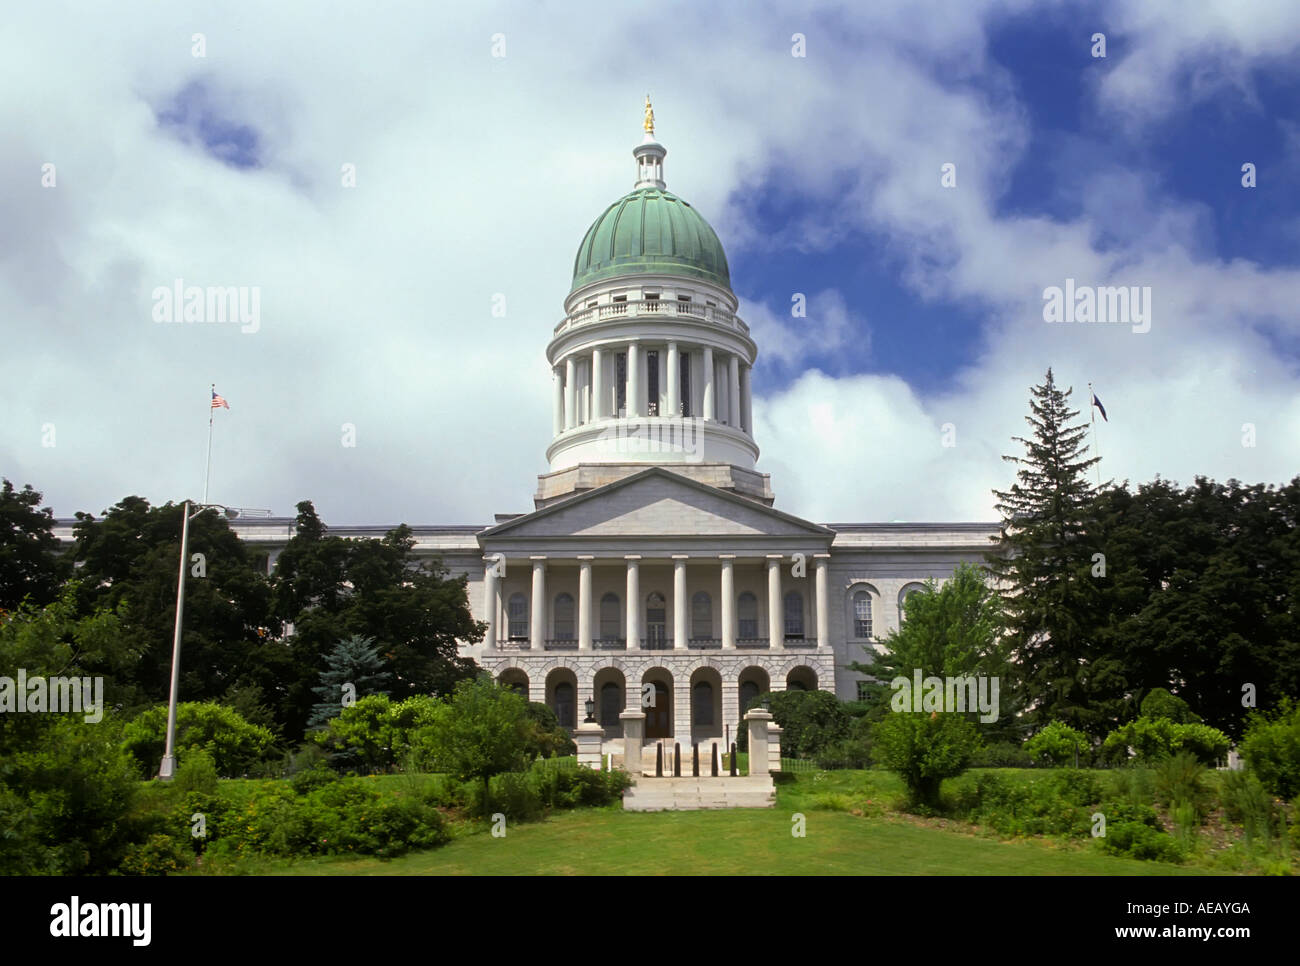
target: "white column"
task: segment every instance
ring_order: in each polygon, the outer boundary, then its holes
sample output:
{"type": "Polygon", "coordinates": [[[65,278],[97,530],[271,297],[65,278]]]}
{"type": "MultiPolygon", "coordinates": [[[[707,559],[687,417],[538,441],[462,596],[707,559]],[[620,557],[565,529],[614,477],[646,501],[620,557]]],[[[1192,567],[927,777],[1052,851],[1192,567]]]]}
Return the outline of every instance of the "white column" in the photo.
{"type": "Polygon", "coordinates": [[[830,558],[830,554],[815,554],[816,625],[817,643],[818,648],[830,647],[829,614],[829,598],[828,567],[830,558]]]}
{"type": "Polygon", "coordinates": [[[667,346],[667,394],[666,411],[663,415],[673,417],[679,414],[681,396],[680,391],[680,367],[677,343],[671,340],[667,346]]]}
{"type": "Polygon", "coordinates": [[[752,368],[747,365],[740,367],[740,384],[741,388],[740,401],[741,423],[744,430],[752,436],[753,432],[752,419],[752,403],[751,384],[752,368]]]}
{"type": "Polygon", "coordinates": [[[573,429],[576,425],[576,359],[571,355],[566,361],[565,398],[565,429],[573,429]]]}
{"type": "Polygon", "coordinates": [[[564,431],[564,388],[562,370],[558,366],[553,368],[553,434],[557,436],[564,431]]]}
{"type": "Polygon", "coordinates": [[[534,556],[530,558],[533,564],[530,633],[530,648],[535,651],[543,651],[546,631],[546,619],[547,611],[545,597],[545,556],[534,556]]]}
{"type": "Polygon", "coordinates": [[[628,417],[640,416],[642,412],[640,393],[639,364],[639,345],[635,342],[628,344],[627,353],[627,368],[626,411],[628,417]]]}
{"type": "Polygon", "coordinates": [[[716,407],[714,395],[714,364],[712,348],[706,345],[703,350],[703,374],[704,378],[703,393],[703,405],[702,412],[704,420],[716,421],[716,407]]]}
{"type": "Polygon", "coordinates": [[[484,575],[484,605],[487,627],[484,643],[488,649],[496,649],[498,641],[498,614],[499,610],[496,565],[497,557],[495,556],[484,557],[485,568],[484,575]]]}
{"type": "Polygon", "coordinates": [[[592,417],[594,421],[604,418],[606,411],[606,405],[603,372],[603,355],[602,350],[597,348],[592,351],[592,394],[593,400],[592,417]]]}
{"type": "Polygon", "coordinates": [[[728,401],[728,424],[733,427],[740,428],[739,360],[737,356],[733,354],[729,358],[728,401]]]}
{"type": "Polygon", "coordinates": [[[579,649],[585,651],[592,651],[592,609],[591,562],[593,557],[589,555],[579,555],[579,572],[578,629],[579,649]]]}
{"type": "MultiPolygon", "coordinates": [[[[736,640],[734,568],[734,555],[721,555],[721,628],[722,648],[729,650],[736,648],[736,640]]],[[[724,681],[724,689],[728,686],[728,682],[724,681]]]]}
{"type": "Polygon", "coordinates": [[[781,591],[781,555],[767,555],[769,649],[783,649],[784,634],[783,619],[783,605],[781,591]]]}
{"type": "MultiPolygon", "coordinates": [[[[639,609],[640,602],[639,579],[639,555],[629,555],[625,557],[627,563],[626,586],[626,623],[627,649],[640,648],[640,632],[639,609]]],[[[633,689],[639,689],[640,682],[629,682],[629,695],[633,694],[633,689]]]]}
{"type": "Polygon", "coordinates": [[[686,568],[687,555],[673,555],[674,569],[673,611],[674,625],[674,649],[686,649],[688,638],[688,610],[686,568]]]}

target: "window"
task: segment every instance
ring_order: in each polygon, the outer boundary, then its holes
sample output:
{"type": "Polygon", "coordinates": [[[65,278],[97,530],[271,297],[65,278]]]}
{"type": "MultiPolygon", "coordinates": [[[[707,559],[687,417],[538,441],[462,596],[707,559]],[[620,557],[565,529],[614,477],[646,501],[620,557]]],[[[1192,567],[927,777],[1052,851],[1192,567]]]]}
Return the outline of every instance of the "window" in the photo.
{"type": "Polygon", "coordinates": [[[607,593],[601,598],[600,609],[600,638],[608,640],[621,638],[621,631],[620,610],[618,597],[612,593],[607,593]]]}
{"type": "Polygon", "coordinates": [[[691,390],[690,367],[690,355],[686,352],[682,352],[679,357],[680,369],[680,391],[681,395],[680,414],[684,416],[691,416],[691,390]]]}
{"type": "Polygon", "coordinates": [[[659,354],[657,350],[651,350],[646,352],[647,376],[647,416],[658,416],[659,398],[659,371],[658,358],[659,354]]]}
{"type": "Polygon", "coordinates": [[[555,597],[554,614],[555,640],[574,640],[574,601],[571,595],[563,593],[555,597]]]}
{"type": "Polygon", "coordinates": [[[525,640],[529,639],[528,612],[528,602],[526,596],[521,593],[516,593],[510,596],[508,603],[508,636],[510,640],[525,640]]]}
{"type": "Polygon", "coordinates": [[[625,293],[624,295],[616,295],[612,297],[612,314],[619,315],[626,314],[627,304],[627,297],[625,293]]]}
{"type": "Polygon", "coordinates": [[[691,310],[691,296],[687,295],[677,295],[677,312],[679,315],[684,314],[690,314],[691,310]]]}
{"type": "Polygon", "coordinates": [[[692,622],[691,638],[697,640],[711,639],[713,631],[710,595],[706,592],[696,592],[692,599],[692,622]]]}
{"type": "Polygon", "coordinates": [[[803,597],[797,591],[791,591],[786,594],[783,601],[784,619],[784,639],[804,639],[803,597]]]}
{"type": "Polygon", "coordinates": [[[742,639],[755,639],[758,633],[757,608],[757,598],[752,592],[745,592],[740,595],[738,602],[738,616],[739,632],[738,636],[742,639]]]}
{"type": "Polygon", "coordinates": [[[855,593],[853,600],[854,616],[854,636],[858,639],[870,639],[872,635],[872,607],[870,594],[866,591],[860,590],[855,593]]]}
{"type": "Polygon", "coordinates": [[[659,305],[660,293],[645,293],[645,309],[649,312],[658,312],[660,307],[659,305]]]}
{"type": "Polygon", "coordinates": [[[692,692],[693,700],[693,724],[698,727],[706,727],[714,725],[713,687],[710,683],[702,681],[695,685],[692,692]]]}
{"type": "Polygon", "coordinates": [[[555,685],[553,694],[554,705],[553,709],[560,725],[567,728],[576,728],[574,688],[570,682],[560,682],[555,685]]]}
{"type": "Polygon", "coordinates": [[[747,680],[741,683],[739,691],[739,705],[741,712],[743,723],[743,716],[745,711],[749,710],[749,703],[761,693],[758,684],[750,680],[747,680]]]}
{"type": "Polygon", "coordinates": [[[662,647],[666,641],[666,602],[664,596],[657,592],[649,594],[646,601],[646,623],[647,647],[652,648],[662,647]]]}
{"type": "Polygon", "coordinates": [[[624,413],[626,409],[627,365],[627,352],[616,354],[616,377],[615,382],[616,404],[616,410],[620,415],[624,413]]]}
{"type": "Polygon", "coordinates": [[[601,687],[600,696],[600,722],[605,728],[616,727],[620,724],[619,714],[623,711],[623,687],[613,682],[607,682],[601,687]]]}
{"type": "Polygon", "coordinates": [[[869,699],[869,688],[870,682],[866,681],[857,681],[856,684],[857,696],[857,700],[861,701],[865,701],[869,699]]]}

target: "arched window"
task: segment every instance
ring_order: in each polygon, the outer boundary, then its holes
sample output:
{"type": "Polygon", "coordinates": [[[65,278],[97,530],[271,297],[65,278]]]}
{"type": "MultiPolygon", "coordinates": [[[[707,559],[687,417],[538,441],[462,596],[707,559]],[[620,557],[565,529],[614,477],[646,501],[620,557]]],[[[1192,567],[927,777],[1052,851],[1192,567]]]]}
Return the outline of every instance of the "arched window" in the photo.
{"type": "Polygon", "coordinates": [[[554,711],[561,727],[572,728],[576,727],[574,692],[574,686],[568,682],[558,682],[554,688],[554,711]]]}
{"type": "Polygon", "coordinates": [[[613,640],[621,638],[621,628],[619,598],[613,593],[607,593],[601,598],[600,609],[600,639],[613,640]]]}
{"type": "Polygon", "coordinates": [[[747,680],[741,683],[739,691],[739,704],[742,721],[744,714],[748,709],[750,702],[760,694],[760,689],[757,683],[751,680],[747,680]]]}
{"type": "Polygon", "coordinates": [[[907,586],[900,592],[898,600],[899,610],[899,623],[902,624],[905,619],[905,609],[906,601],[913,595],[925,591],[924,587],[913,584],[907,586]]]}
{"type": "Polygon", "coordinates": [[[554,611],[555,640],[574,640],[574,602],[572,596],[566,593],[561,593],[555,598],[554,611]]]}
{"type": "Polygon", "coordinates": [[[711,603],[710,595],[706,592],[700,591],[695,594],[692,599],[692,623],[691,637],[696,640],[702,640],[711,639],[713,631],[711,603]]]}
{"type": "Polygon", "coordinates": [[[528,602],[526,596],[522,593],[515,593],[510,596],[508,603],[508,636],[510,640],[525,640],[529,639],[528,612],[528,602]]]}
{"type": "Polygon", "coordinates": [[[858,639],[870,639],[872,635],[872,606],[870,594],[864,590],[859,590],[854,595],[853,601],[854,613],[854,636],[858,639]]]}
{"type": "Polygon", "coordinates": [[[666,642],[666,602],[664,596],[656,591],[647,596],[646,605],[646,647],[651,648],[662,648],[666,642]]]}
{"type": "Polygon", "coordinates": [[[712,726],[714,722],[714,713],[713,690],[712,686],[709,682],[701,681],[696,684],[693,689],[693,725],[697,727],[704,726],[712,726]]]}
{"type": "Polygon", "coordinates": [[[758,635],[757,598],[752,592],[743,592],[738,598],[738,636],[742,639],[755,639],[758,635]]]}
{"type": "Polygon", "coordinates": [[[784,597],[783,603],[784,617],[784,638],[789,639],[804,639],[804,631],[803,599],[801,594],[796,591],[790,591],[784,597]]]}
{"type": "Polygon", "coordinates": [[[620,723],[619,715],[623,710],[623,688],[620,684],[613,682],[607,682],[601,687],[600,696],[600,708],[601,724],[605,727],[617,727],[620,723]]]}

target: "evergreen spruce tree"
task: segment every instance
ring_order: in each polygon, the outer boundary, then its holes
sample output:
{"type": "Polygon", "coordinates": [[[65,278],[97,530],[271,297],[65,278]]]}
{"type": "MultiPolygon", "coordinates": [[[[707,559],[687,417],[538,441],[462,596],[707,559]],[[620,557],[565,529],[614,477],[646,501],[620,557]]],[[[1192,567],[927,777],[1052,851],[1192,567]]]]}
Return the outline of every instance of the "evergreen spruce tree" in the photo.
{"type": "Polygon", "coordinates": [[[1008,491],[994,491],[1003,520],[996,547],[987,559],[1001,597],[1005,638],[1020,686],[1019,690],[1029,704],[1026,723],[1039,727],[1054,719],[1097,735],[1107,728],[1104,716],[1089,700],[1097,676],[1111,676],[1108,658],[1096,647],[1089,614],[1099,595],[1098,578],[1093,576],[1093,548],[1084,529],[1094,491],[1086,477],[1099,458],[1084,458],[1086,426],[1071,423],[1080,414],[1068,406],[1071,390],[1060,391],[1049,367],[1044,384],[1032,388],[1031,415],[1025,418],[1033,430],[1032,438],[1014,437],[1025,446],[1025,456],[1003,456],[1004,460],[1018,465],[1017,480],[1008,491]]]}
{"type": "Polygon", "coordinates": [[[373,639],[354,635],[337,643],[326,659],[327,669],[320,673],[320,685],[312,688],[320,699],[313,707],[308,728],[319,728],[341,713],[345,685],[352,684],[357,698],[378,694],[388,696],[388,691],[384,690],[391,680],[391,674],[384,670],[384,662],[373,639]]]}

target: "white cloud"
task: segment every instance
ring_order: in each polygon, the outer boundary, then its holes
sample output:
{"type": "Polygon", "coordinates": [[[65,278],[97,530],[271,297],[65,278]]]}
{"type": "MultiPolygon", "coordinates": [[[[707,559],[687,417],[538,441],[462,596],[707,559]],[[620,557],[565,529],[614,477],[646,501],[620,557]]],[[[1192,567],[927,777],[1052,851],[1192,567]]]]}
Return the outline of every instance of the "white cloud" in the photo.
{"type": "MultiPolygon", "coordinates": [[[[1114,420],[1100,431],[1110,475],[1286,479],[1300,459],[1296,369],[1273,355],[1267,329],[1295,328],[1298,273],[1204,257],[1198,210],[1168,203],[1143,176],[1098,172],[1077,222],[995,215],[995,202],[1029,141],[1028,120],[984,48],[985,7],[946,4],[944,15],[903,2],[868,12],[713,11],[686,5],[652,15],[613,7],[376,10],[321,17],[315,4],[237,5],[218,19],[204,6],[17,11],[0,45],[11,83],[2,92],[0,298],[5,306],[0,473],[41,488],[59,516],[100,509],[133,492],[158,501],[200,494],[209,382],[233,407],[217,414],[211,498],[285,513],[309,497],[329,522],[489,522],[493,512],[527,510],[550,434],[550,379],[542,352],[561,311],[577,240],[606,204],[630,188],[642,97],[649,84],[668,154],[666,179],[717,226],[733,264],[755,250],[823,251],[868,232],[883,239],[921,299],[958,299],[986,308],[979,353],[941,396],[920,398],[899,377],[807,373],[756,406],[757,438],[781,508],[820,519],[981,519],[990,517],[990,488],[1011,478],[999,456],[1022,429],[1029,388],[1050,364],[1079,391],[1093,378],[1114,420]],[[1041,290],[1064,280],[1151,285],[1158,311],[1150,334],[1042,323],[1041,290]],[[222,117],[257,130],[264,169],[239,172],[158,128],[153,112],[200,79],[222,117]],[[263,321],[256,336],[223,326],[161,326],[150,321],[150,291],[179,277],[192,284],[260,286],[263,321]],[[747,215],[752,192],[786,188],[818,203],[776,238],[764,238],[747,215]],[[1095,248],[1112,204],[1124,204],[1131,221],[1095,248]],[[788,36],[799,29],[810,37],[807,59],[790,58],[788,36]],[[939,187],[940,164],[958,164],[958,189],[939,187]],[[1258,448],[1240,447],[1241,423],[1258,424],[1258,448]],[[40,188],[40,164],[57,164],[58,188],[40,188]],[[190,57],[190,36],[207,33],[207,59],[190,57]],[[357,188],[339,187],[342,163],[357,164],[357,188]],[[356,424],[357,448],[340,446],[342,423],[356,424]],[[507,35],[507,58],[489,56],[494,33],[507,35]],[[943,423],[956,424],[957,447],[939,446],[943,423]],[[57,426],[57,446],[41,446],[44,424],[57,426]],[[490,314],[495,293],[507,297],[505,318],[490,314]],[[654,48],[650,78],[635,53],[654,48]]],[[[870,327],[833,288],[814,287],[808,320],[789,319],[786,305],[744,304],[762,353],[792,369],[847,346],[869,354],[870,327]]],[[[1202,47],[1213,21],[1160,33],[1178,18],[1170,5],[1159,18],[1128,11],[1134,45],[1102,100],[1160,112],[1175,67],[1202,47]]],[[[1278,11],[1270,29],[1232,29],[1239,61],[1277,56],[1278,11]]]]}

